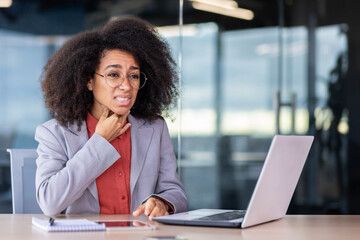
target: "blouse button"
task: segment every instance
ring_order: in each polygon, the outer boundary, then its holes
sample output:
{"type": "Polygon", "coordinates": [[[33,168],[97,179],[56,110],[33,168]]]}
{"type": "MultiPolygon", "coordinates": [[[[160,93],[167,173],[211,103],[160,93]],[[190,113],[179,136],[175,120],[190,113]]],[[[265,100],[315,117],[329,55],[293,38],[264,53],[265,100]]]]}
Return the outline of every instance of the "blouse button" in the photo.
{"type": "Polygon", "coordinates": [[[119,175],[120,178],[122,176],[122,172],[119,172],[118,176],[119,175]]]}

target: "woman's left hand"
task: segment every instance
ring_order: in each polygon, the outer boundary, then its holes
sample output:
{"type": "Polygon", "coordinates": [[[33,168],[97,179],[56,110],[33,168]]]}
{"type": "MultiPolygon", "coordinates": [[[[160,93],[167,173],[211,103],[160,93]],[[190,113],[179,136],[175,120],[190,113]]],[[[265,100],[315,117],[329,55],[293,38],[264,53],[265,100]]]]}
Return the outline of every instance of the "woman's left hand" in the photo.
{"type": "Polygon", "coordinates": [[[152,218],[165,215],[169,215],[169,207],[166,203],[161,200],[157,198],[152,197],[142,204],[133,212],[133,216],[139,216],[142,214],[149,216],[149,219],[152,220],[152,218]]]}

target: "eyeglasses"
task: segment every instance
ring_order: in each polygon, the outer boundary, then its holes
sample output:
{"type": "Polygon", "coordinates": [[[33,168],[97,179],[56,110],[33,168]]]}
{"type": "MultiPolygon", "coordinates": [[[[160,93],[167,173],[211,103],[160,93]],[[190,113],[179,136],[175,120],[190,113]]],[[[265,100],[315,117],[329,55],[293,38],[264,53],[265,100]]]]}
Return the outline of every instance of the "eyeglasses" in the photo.
{"type": "MultiPolygon", "coordinates": [[[[95,72],[95,74],[104,78],[107,85],[112,88],[118,88],[123,83],[125,78],[123,73],[121,71],[112,69],[108,72],[107,72],[103,75],[99,74],[95,72]]],[[[146,74],[140,71],[134,71],[129,73],[128,73],[126,77],[130,84],[132,88],[137,89],[141,89],[145,84],[147,80],[146,74]]]]}

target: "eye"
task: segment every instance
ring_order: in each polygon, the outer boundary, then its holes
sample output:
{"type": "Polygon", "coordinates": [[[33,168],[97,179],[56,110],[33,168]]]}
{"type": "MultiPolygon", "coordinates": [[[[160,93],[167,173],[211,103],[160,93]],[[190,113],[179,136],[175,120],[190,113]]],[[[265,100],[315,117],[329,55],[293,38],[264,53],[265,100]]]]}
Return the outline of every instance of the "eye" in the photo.
{"type": "Polygon", "coordinates": [[[137,73],[130,73],[128,76],[129,79],[133,79],[136,80],[140,79],[140,75],[137,73]]]}
{"type": "Polygon", "coordinates": [[[115,73],[108,73],[107,75],[108,77],[117,78],[119,77],[119,74],[114,72],[115,73]]]}

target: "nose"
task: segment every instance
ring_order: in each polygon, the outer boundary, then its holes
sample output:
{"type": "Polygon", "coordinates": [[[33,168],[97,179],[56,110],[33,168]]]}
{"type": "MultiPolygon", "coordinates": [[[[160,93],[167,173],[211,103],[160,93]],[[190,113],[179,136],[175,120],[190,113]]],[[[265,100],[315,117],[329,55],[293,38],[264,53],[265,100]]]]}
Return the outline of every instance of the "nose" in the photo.
{"type": "Polygon", "coordinates": [[[124,77],[124,81],[123,82],[119,87],[120,90],[122,90],[126,91],[131,89],[132,87],[127,77],[124,77]]]}

